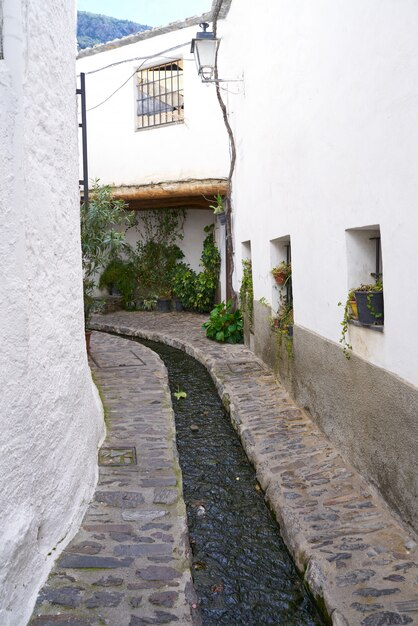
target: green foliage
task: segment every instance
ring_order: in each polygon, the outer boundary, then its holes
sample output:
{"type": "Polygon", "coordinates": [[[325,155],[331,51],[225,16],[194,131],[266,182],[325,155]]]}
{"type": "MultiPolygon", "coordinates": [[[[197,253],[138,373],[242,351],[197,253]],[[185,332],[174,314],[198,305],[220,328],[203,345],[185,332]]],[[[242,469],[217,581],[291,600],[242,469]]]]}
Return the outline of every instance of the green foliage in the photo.
{"type": "Polygon", "coordinates": [[[178,388],[177,392],[174,392],[173,394],[177,400],[184,399],[188,398],[187,397],[187,393],[178,387],[178,388]]]}
{"type": "Polygon", "coordinates": [[[272,268],[271,272],[274,278],[278,281],[281,286],[285,286],[291,279],[291,264],[284,261],[278,265],[272,268]]]}
{"type": "Polygon", "coordinates": [[[252,329],[253,323],[253,301],[254,299],[253,290],[252,267],[251,260],[247,259],[242,259],[243,273],[241,285],[239,293],[240,306],[243,313],[248,315],[248,318],[250,329],[252,329]]]}
{"type": "Polygon", "coordinates": [[[172,282],[177,262],[184,256],[183,253],[177,245],[166,245],[157,241],[150,240],[145,243],[138,241],[132,261],[132,264],[137,281],[137,296],[148,298],[154,294],[161,298],[166,298],[170,299],[172,295],[172,282]]]}
{"type": "MultiPolygon", "coordinates": [[[[350,322],[353,317],[353,315],[350,303],[354,298],[354,291],[350,290],[348,294],[347,299],[344,305],[343,319],[341,323],[342,328],[341,335],[339,342],[341,344],[344,356],[349,360],[351,355],[352,345],[348,343],[347,338],[347,334],[349,327],[350,322]]],[[[343,306],[342,302],[338,302],[338,306],[343,306]]]]}
{"type": "Polygon", "coordinates": [[[377,283],[369,284],[363,284],[359,287],[353,290],[352,291],[353,295],[355,291],[368,292],[379,292],[383,291],[383,281],[380,279],[375,282],[377,283]]]}
{"type": "Polygon", "coordinates": [[[135,220],[130,226],[135,226],[138,231],[139,238],[134,249],[124,248],[124,258],[119,257],[112,259],[101,276],[99,285],[102,289],[112,283],[123,297],[123,304],[126,309],[144,308],[152,310],[158,297],[171,298],[172,288],[172,276],[177,263],[184,256],[180,248],[176,245],[176,241],[183,239],[183,228],[185,217],[185,211],[181,209],[171,210],[167,208],[142,212],[140,220],[135,220]]]}
{"type": "Polygon", "coordinates": [[[110,287],[115,287],[122,297],[123,306],[128,310],[135,308],[135,303],[137,288],[137,277],[134,264],[131,260],[125,260],[118,258],[111,260],[100,277],[99,286],[100,290],[106,288],[110,291],[110,287]]]}
{"type": "Polygon", "coordinates": [[[220,254],[215,242],[214,235],[214,225],[205,226],[205,231],[207,235],[204,241],[200,264],[203,269],[201,273],[197,273],[187,264],[182,262],[177,264],[171,276],[171,282],[174,294],[179,299],[186,310],[201,312],[209,312],[213,306],[216,288],[219,280],[220,264],[220,254]]]}
{"type": "Polygon", "coordinates": [[[110,186],[100,186],[99,181],[95,180],[90,193],[90,201],[88,205],[83,204],[80,211],[81,233],[81,246],[83,270],[83,282],[85,321],[87,323],[91,315],[91,310],[93,302],[94,278],[96,273],[113,259],[117,258],[122,251],[129,248],[126,243],[124,230],[134,222],[134,214],[125,210],[126,204],[122,201],[116,201],[112,199],[110,186]]]}
{"type": "Polygon", "coordinates": [[[217,204],[209,205],[210,207],[213,211],[215,215],[219,215],[223,213],[224,213],[224,204],[222,195],[218,193],[214,197],[215,203],[217,204]]]}
{"type": "Polygon", "coordinates": [[[352,349],[352,345],[347,342],[347,334],[350,322],[353,318],[353,314],[350,302],[355,300],[355,291],[367,292],[367,306],[373,318],[375,318],[377,323],[382,316],[382,313],[376,312],[373,306],[372,297],[372,293],[381,292],[383,291],[383,282],[381,278],[372,284],[363,284],[357,288],[349,291],[345,304],[338,302],[338,306],[344,306],[343,319],[341,323],[342,328],[340,340],[339,341],[342,346],[343,353],[346,358],[350,359],[352,349]]]}
{"type": "Polygon", "coordinates": [[[232,303],[230,299],[227,303],[223,302],[219,304],[211,311],[209,320],[202,325],[206,332],[206,337],[222,343],[227,343],[234,344],[243,342],[243,321],[241,311],[238,309],[232,312],[232,303]]]}
{"type": "Polygon", "coordinates": [[[103,15],[82,11],[78,11],[77,16],[77,40],[79,48],[84,48],[116,39],[135,33],[144,31],[150,29],[150,26],[143,25],[127,20],[121,20],[103,15]]]}
{"type": "Polygon", "coordinates": [[[286,297],[282,298],[282,299],[276,315],[271,319],[271,323],[273,330],[280,334],[287,334],[289,327],[293,325],[294,321],[293,316],[293,303],[287,301],[286,297]]]}

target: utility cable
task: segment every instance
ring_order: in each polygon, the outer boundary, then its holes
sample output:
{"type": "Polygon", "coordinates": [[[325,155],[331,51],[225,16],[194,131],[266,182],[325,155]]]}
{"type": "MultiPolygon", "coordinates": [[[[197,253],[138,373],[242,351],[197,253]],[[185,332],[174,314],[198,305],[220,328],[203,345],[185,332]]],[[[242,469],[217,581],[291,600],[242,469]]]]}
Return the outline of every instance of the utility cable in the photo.
{"type": "MultiPolygon", "coordinates": [[[[89,72],[85,72],[85,76],[86,75],[92,74],[121,64],[138,60],[142,60],[142,62],[128,78],[114,91],[104,100],[98,104],[88,109],[87,108],[87,113],[99,107],[105,103],[111,98],[131,80],[136,73],[142,68],[146,61],[155,58],[161,58],[165,54],[186,46],[190,42],[186,42],[162,51],[158,52],[154,54],[143,57],[137,57],[113,63],[98,69],[92,70],[89,72]]],[[[170,56],[165,58],[171,58],[170,56]]]]}
{"type": "MultiPolygon", "coordinates": [[[[183,43],[173,47],[169,48],[158,53],[147,56],[137,57],[132,58],[123,60],[109,64],[100,68],[95,69],[85,73],[85,75],[90,75],[121,64],[130,62],[135,61],[143,60],[145,61],[157,57],[162,57],[166,54],[173,51],[188,45],[190,44],[189,40],[188,42],[183,43]]],[[[193,60],[192,58],[187,60],[193,60]]]]}

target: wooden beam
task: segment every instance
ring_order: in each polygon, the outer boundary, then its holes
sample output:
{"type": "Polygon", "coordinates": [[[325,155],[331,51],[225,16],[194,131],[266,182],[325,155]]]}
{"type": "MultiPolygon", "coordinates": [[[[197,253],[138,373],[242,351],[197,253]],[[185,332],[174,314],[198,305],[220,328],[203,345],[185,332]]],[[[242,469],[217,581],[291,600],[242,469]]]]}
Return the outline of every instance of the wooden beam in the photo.
{"type": "Polygon", "coordinates": [[[192,208],[202,208],[206,209],[214,202],[214,197],[218,194],[225,195],[228,190],[228,182],[224,179],[210,179],[206,180],[193,180],[162,183],[138,186],[127,186],[113,187],[112,192],[113,198],[123,200],[129,204],[129,208],[135,210],[155,208],[177,207],[192,208]]]}

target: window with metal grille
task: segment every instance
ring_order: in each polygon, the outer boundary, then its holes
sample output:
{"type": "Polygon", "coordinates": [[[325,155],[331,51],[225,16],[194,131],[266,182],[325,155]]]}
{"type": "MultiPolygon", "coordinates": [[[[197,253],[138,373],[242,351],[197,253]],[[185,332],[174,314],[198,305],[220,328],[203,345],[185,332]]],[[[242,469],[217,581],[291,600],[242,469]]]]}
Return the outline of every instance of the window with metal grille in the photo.
{"type": "Polygon", "coordinates": [[[183,60],[177,60],[169,63],[140,70],[137,73],[137,128],[141,129],[182,122],[184,121],[183,69],[183,60]]]}

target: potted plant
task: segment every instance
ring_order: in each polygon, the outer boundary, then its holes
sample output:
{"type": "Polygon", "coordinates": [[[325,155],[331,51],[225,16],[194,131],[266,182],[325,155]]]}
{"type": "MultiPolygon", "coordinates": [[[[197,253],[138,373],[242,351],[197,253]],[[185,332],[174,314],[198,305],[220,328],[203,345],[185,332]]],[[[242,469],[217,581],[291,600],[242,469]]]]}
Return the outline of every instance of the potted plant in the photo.
{"type": "Polygon", "coordinates": [[[95,278],[98,271],[116,257],[118,252],[127,246],[124,233],[115,231],[116,226],[131,225],[134,220],[134,213],[126,213],[124,201],[116,201],[112,199],[110,187],[106,186],[100,186],[97,180],[93,184],[88,205],[82,204],[80,212],[81,232],[81,244],[83,275],[84,316],[85,322],[87,351],[89,351],[89,336],[92,332],[87,329],[93,310],[94,302],[95,278]]]}
{"type": "Polygon", "coordinates": [[[159,296],[157,302],[157,311],[162,312],[170,312],[171,310],[171,305],[172,295],[171,291],[167,290],[168,291],[163,291],[159,296]]]}
{"type": "Polygon", "coordinates": [[[275,280],[278,285],[283,286],[287,284],[291,277],[291,264],[284,261],[278,265],[272,268],[271,272],[275,280]]]}
{"type": "Polygon", "coordinates": [[[271,323],[272,329],[277,332],[291,336],[293,335],[293,304],[290,302],[288,302],[284,299],[281,303],[275,317],[271,318],[271,323]]]}
{"type": "Polygon", "coordinates": [[[354,290],[358,313],[358,321],[364,325],[382,325],[384,321],[383,285],[382,280],[378,280],[375,284],[362,284],[361,286],[354,290]]]}

